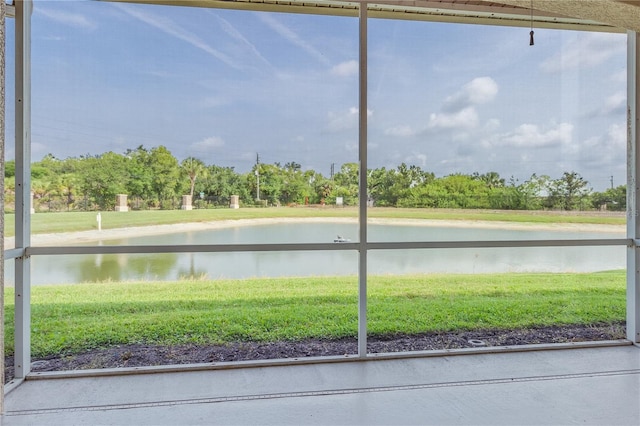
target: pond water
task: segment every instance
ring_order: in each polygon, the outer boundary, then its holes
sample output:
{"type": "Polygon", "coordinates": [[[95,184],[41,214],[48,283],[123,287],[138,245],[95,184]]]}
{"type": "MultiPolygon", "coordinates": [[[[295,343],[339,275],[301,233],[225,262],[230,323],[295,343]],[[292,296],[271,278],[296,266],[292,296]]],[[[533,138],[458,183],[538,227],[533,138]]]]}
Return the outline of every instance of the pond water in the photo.
{"type": "MultiPolygon", "coordinates": [[[[314,251],[306,252],[187,253],[74,255],[36,256],[32,258],[32,285],[71,283],[93,281],[162,280],[176,280],[186,276],[206,277],[211,279],[265,277],[357,275],[358,253],[350,251],[314,251]]],[[[395,250],[369,251],[369,274],[403,274],[444,272],[459,273],[532,272],[589,272],[624,268],[626,260],[624,246],[599,247],[510,248],[395,250]]],[[[99,242],[105,245],[145,245],[287,243],[315,243],[332,242],[338,235],[357,241],[357,225],[348,223],[281,223],[277,224],[232,227],[221,229],[130,238],[99,242]]],[[[394,225],[368,225],[369,241],[429,241],[623,238],[622,234],[541,231],[394,225]]],[[[5,271],[5,283],[11,286],[14,281],[14,261],[7,261],[5,271]]]]}

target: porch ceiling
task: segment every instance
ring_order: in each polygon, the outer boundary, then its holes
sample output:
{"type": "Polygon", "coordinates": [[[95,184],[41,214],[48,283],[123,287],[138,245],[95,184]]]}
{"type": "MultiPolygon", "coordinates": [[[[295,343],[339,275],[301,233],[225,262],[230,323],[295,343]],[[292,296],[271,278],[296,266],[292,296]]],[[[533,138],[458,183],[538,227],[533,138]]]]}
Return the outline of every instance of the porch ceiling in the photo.
{"type": "MultiPolygon", "coordinates": [[[[538,28],[555,28],[615,32],[623,32],[627,30],[640,31],[640,0],[508,0],[490,1],[468,0],[381,0],[369,2],[369,17],[380,18],[515,26],[529,26],[531,22],[531,7],[533,3],[533,16],[534,26],[538,28]]],[[[356,16],[360,0],[352,1],[318,0],[105,0],[138,3],[249,10],[333,15],[344,16],[356,16]]]]}

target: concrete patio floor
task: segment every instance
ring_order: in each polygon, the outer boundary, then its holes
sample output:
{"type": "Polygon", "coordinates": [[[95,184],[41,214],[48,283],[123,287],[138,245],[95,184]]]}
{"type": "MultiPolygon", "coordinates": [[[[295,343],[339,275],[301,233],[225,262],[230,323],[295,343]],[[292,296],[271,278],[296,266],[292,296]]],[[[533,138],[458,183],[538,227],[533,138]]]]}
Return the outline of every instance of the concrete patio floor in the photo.
{"type": "Polygon", "coordinates": [[[252,425],[325,424],[335,425],[462,424],[579,424],[640,425],[640,347],[628,344],[615,346],[471,354],[291,365],[256,366],[249,363],[243,368],[229,368],[167,372],[150,369],[144,374],[120,374],[97,377],[62,376],[49,373],[37,375],[21,384],[6,396],[6,412],[2,418],[2,425],[127,425],[248,424],[252,425]]]}

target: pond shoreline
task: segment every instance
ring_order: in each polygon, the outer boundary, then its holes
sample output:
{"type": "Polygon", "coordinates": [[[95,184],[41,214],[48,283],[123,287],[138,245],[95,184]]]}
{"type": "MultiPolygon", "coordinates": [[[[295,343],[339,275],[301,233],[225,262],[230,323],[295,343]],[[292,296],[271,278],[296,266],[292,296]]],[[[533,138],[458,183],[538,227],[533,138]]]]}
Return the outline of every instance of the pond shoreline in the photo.
{"type": "MultiPolygon", "coordinates": [[[[31,246],[60,246],[105,241],[117,239],[219,229],[287,223],[334,223],[357,224],[357,218],[265,218],[259,219],[226,220],[203,222],[191,222],[178,224],[146,226],[72,232],[65,233],[35,234],[31,235],[31,246]]],[[[539,223],[471,220],[413,219],[400,219],[370,218],[368,222],[373,225],[421,226],[434,227],[494,229],[554,231],[602,233],[615,233],[624,236],[626,229],[624,225],[561,223],[539,223]]],[[[11,249],[15,247],[15,237],[5,238],[5,249],[11,249]]]]}

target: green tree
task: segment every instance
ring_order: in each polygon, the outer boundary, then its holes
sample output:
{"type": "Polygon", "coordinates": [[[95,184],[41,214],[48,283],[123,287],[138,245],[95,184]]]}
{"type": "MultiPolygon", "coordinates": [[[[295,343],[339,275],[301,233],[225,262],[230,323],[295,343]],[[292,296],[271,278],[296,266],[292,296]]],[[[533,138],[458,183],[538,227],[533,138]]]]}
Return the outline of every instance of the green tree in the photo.
{"type": "Polygon", "coordinates": [[[615,188],[609,188],[603,192],[596,192],[592,194],[591,199],[593,207],[599,210],[603,210],[604,209],[614,211],[625,211],[627,202],[626,195],[626,185],[622,185],[615,188]]]}
{"type": "Polygon", "coordinates": [[[399,201],[398,205],[401,207],[420,207],[443,208],[489,208],[489,189],[485,183],[471,175],[457,174],[453,174],[440,178],[426,180],[424,184],[416,186],[410,191],[407,197],[399,201]]]}
{"type": "Polygon", "coordinates": [[[10,178],[15,177],[15,172],[16,168],[15,164],[15,160],[10,160],[6,162],[5,163],[5,167],[4,174],[5,178],[10,178]]]}
{"type": "Polygon", "coordinates": [[[499,173],[492,171],[481,175],[476,172],[472,176],[473,178],[478,180],[484,183],[489,189],[500,188],[505,186],[505,179],[501,178],[499,173]]]}
{"type": "Polygon", "coordinates": [[[388,172],[385,167],[371,170],[368,173],[368,191],[369,195],[375,202],[379,206],[389,206],[394,204],[389,202],[388,192],[392,184],[392,182],[388,172]]]}
{"type": "Polygon", "coordinates": [[[278,163],[273,164],[262,164],[256,165],[250,173],[253,178],[250,180],[251,184],[251,192],[256,195],[257,199],[258,191],[257,185],[259,177],[259,198],[273,205],[279,204],[284,187],[285,177],[283,171],[278,163]],[[257,170],[258,175],[255,174],[257,170]]]}
{"type": "Polygon", "coordinates": [[[564,172],[562,177],[553,181],[550,186],[550,196],[553,208],[559,208],[565,210],[571,210],[584,208],[583,202],[591,191],[588,187],[588,182],[581,177],[577,172],[564,172]]]}
{"type": "Polygon", "coordinates": [[[151,189],[159,201],[161,208],[170,208],[174,207],[172,202],[178,194],[177,191],[180,181],[180,170],[178,161],[165,146],[159,146],[150,150],[149,157],[150,167],[152,179],[151,184],[151,189]]]}
{"type": "Polygon", "coordinates": [[[32,181],[32,188],[34,191],[34,197],[41,203],[46,202],[49,210],[61,210],[65,204],[69,210],[78,194],[80,183],[79,177],[80,173],[80,162],[84,160],[73,157],[62,160],[58,159],[49,153],[40,161],[32,164],[32,181]]]}
{"type": "Polygon", "coordinates": [[[285,204],[297,203],[298,204],[304,204],[307,199],[314,193],[312,185],[316,178],[313,172],[302,172],[302,168],[301,165],[295,162],[286,163],[282,171],[283,177],[283,187],[281,193],[281,197],[280,201],[285,204]]]}
{"type": "Polygon", "coordinates": [[[78,192],[80,185],[80,180],[78,175],[74,173],[68,173],[61,176],[59,181],[61,196],[65,198],[65,202],[68,211],[74,205],[78,192]]]}
{"type": "Polygon", "coordinates": [[[431,182],[435,179],[435,174],[423,171],[420,167],[414,165],[408,166],[402,162],[395,171],[390,171],[388,182],[392,183],[388,190],[387,203],[391,206],[397,206],[404,199],[408,197],[412,197],[415,192],[419,193],[421,187],[431,182]]]}
{"type": "Polygon", "coordinates": [[[8,177],[4,179],[4,196],[5,208],[9,209],[9,205],[15,205],[15,194],[16,196],[15,187],[15,181],[14,177],[8,177]]]}
{"type": "Polygon", "coordinates": [[[492,209],[521,210],[539,209],[541,207],[540,198],[537,192],[533,187],[529,185],[529,180],[522,184],[518,184],[518,181],[512,176],[509,183],[501,187],[491,188],[489,191],[489,204],[492,209]]]}
{"type": "Polygon", "coordinates": [[[116,195],[123,193],[126,185],[127,175],[124,156],[112,152],[108,152],[97,156],[87,156],[82,159],[79,172],[79,183],[80,189],[91,205],[95,205],[102,210],[111,210],[115,207],[116,195]]]}
{"type": "Polygon", "coordinates": [[[291,172],[301,172],[302,168],[301,164],[298,163],[294,161],[286,163],[285,162],[284,169],[285,170],[291,172]]]}
{"type": "Polygon", "coordinates": [[[315,197],[311,202],[314,204],[324,204],[334,190],[334,181],[326,178],[319,174],[318,174],[313,183],[314,187],[314,191],[315,197]]]}
{"type": "Polygon", "coordinates": [[[238,195],[243,203],[250,203],[252,198],[246,176],[236,173],[233,167],[222,167],[213,165],[208,167],[206,177],[202,180],[203,187],[203,191],[214,203],[219,205],[228,204],[231,195],[238,195]]]}
{"type": "Polygon", "coordinates": [[[206,165],[200,160],[193,157],[189,157],[182,161],[181,166],[181,170],[184,175],[189,179],[189,194],[193,200],[193,198],[196,181],[199,177],[204,178],[207,171],[206,165]]]}
{"type": "Polygon", "coordinates": [[[525,210],[535,210],[549,207],[548,202],[550,191],[549,187],[550,187],[552,180],[548,175],[537,176],[534,172],[528,180],[518,187],[519,192],[522,196],[523,205],[525,210]]]}
{"type": "Polygon", "coordinates": [[[144,204],[154,204],[158,201],[152,188],[153,177],[152,173],[150,152],[141,145],[134,150],[129,149],[125,153],[126,162],[125,163],[127,172],[126,193],[138,203],[141,199],[144,204]]]}
{"type": "Polygon", "coordinates": [[[513,209],[518,208],[513,204],[516,204],[517,192],[513,182],[508,186],[505,185],[505,179],[501,178],[498,172],[492,171],[484,174],[475,173],[471,176],[476,180],[482,182],[486,187],[486,196],[489,208],[496,209],[513,209]]]}
{"type": "Polygon", "coordinates": [[[345,205],[358,205],[358,199],[359,167],[358,163],[346,163],[341,166],[340,171],[334,175],[334,185],[331,193],[329,202],[335,203],[336,197],[342,197],[345,205]]]}
{"type": "Polygon", "coordinates": [[[488,208],[488,187],[483,181],[477,180],[471,176],[462,174],[453,174],[442,178],[441,177],[440,182],[448,195],[451,205],[460,208],[488,208]]]}

